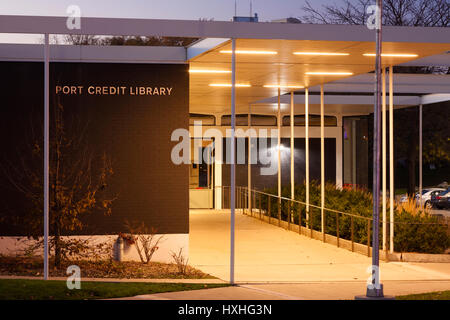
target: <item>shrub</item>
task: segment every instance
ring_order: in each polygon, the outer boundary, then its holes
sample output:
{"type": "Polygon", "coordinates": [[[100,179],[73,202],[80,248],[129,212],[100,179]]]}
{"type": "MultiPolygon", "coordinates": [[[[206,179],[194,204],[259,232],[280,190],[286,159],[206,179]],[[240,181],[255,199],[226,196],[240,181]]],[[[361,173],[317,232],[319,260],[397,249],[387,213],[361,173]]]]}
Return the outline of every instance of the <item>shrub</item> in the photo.
{"type": "MultiPolygon", "coordinates": [[[[402,205],[396,205],[394,212],[395,222],[394,233],[394,246],[396,251],[403,252],[438,253],[443,253],[450,245],[450,238],[447,232],[448,226],[440,222],[438,218],[430,215],[427,210],[423,210],[411,204],[402,205]]],[[[368,218],[372,218],[373,197],[371,193],[362,189],[338,189],[334,184],[329,183],[325,184],[325,208],[355,215],[353,221],[354,241],[363,244],[367,243],[368,218]]],[[[325,210],[325,229],[327,234],[336,235],[337,228],[336,219],[339,219],[339,236],[344,239],[351,240],[351,222],[352,218],[348,215],[338,214],[325,210]]],[[[291,208],[292,222],[298,224],[301,216],[301,226],[307,226],[306,208],[304,204],[295,203],[291,208]]],[[[321,212],[319,208],[310,207],[309,213],[312,230],[321,231],[321,212]]],[[[320,185],[314,180],[310,185],[310,205],[320,206],[320,185]]],[[[303,184],[294,186],[295,200],[306,202],[306,186],[303,184]]],[[[277,197],[270,197],[271,217],[277,218],[279,205],[277,197]]],[[[288,221],[289,201],[283,200],[281,204],[281,220],[288,221]]],[[[290,185],[282,188],[282,197],[291,198],[290,185]]],[[[261,200],[261,208],[268,208],[268,197],[263,196],[261,200]]],[[[277,195],[277,188],[264,190],[267,193],[277,195]]],[[[389,212],[389,201],[386,208],[389,212]]],[[[380,230],[382,230],[382,224],[380,220],[380,230]]],[[[389,223],[389,213],[386,222],[389,223]]],[[[383,240],[380,236],[380,245],[383,240]]],[[[372,224],[369,229],[372,231],[372,224]]]]}

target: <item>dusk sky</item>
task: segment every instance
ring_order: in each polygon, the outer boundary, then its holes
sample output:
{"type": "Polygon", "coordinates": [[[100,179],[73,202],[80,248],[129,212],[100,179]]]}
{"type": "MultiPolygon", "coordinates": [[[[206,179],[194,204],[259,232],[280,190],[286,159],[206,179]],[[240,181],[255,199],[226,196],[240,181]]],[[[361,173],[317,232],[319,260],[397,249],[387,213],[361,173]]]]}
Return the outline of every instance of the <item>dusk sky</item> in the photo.
{"type": "MultiPolygon", "coordinates": [[[[108,17],[185,19],[212,18],[223,21],[230,20],[234,14],[235,0],[94,0],[0,0],[0,14],[23,15],[44,15],[65,16],[68,5],[77,5],[81,8],[83,16],[108,17]]],[[[301,0],[252,0],[253,11],[258,13],[262,21],[284,18],[292,16],[297,17],[302,15],[301,8],[305,1],[301,0]]],[[[250,0],[237,0],[238,15],[248,15],[250,8],[250,0]]],[[[339,3],[341,0],[312,0],[311,3],[318,5],[325,3],[339,3]]]]}
{"type": "MultiPolygon", "coordinates": [[[[82,16],[89,17],[114,17],[160,19],[176,19],[197,20],[201,18],[219,21],[228,21],[233,18],[235,7],[235,0],[94,0],[0,0],[0,15],[34,15],[57,16],[66,16],[67,9],[71,4],[80,6],[82,16]]],[[[250,15],[250,2],[252,2],[253,13],[258,13],[260,22],[268,21],[290,17],[299,17],[303,15],[302,9],[306,0],[237,0],[237,15],[246,16],[250,15]]],[[[42,36],[34,35],[13,35],[0,33],[0,43],[42,43],[42,36]]],[[[314,6],[319,7],[324,4],[339,4],[342,0],[310,0],[314,6]]]]}

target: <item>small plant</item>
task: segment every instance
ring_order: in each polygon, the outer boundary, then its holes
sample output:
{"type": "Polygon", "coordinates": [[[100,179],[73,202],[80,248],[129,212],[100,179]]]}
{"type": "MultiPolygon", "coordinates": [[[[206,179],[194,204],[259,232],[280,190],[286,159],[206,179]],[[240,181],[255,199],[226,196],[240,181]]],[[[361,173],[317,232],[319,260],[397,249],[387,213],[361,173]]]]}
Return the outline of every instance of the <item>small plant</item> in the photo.
{"type": "Polygon", "coordinates": [[[400,212],[404,211],[409,213],[414,216],[420,216],[423,214],[430,214],[430,209],[427,207],[420,208],[422,207],[418,206],[414,198],[408,198],[408,200],[398,205],[398,209],[400,212]]]}
{"type": "Polygon", "coordinates": [[[144,222],[132,224],[125,220],[125,225],[129,231],[129,235],[134,243],[141,261],[142,263],[149,264],[154,254],[159,248],[159,243],[163,240],[163,236],[156,237],[157,231],[155,228],[148,228],[144,222]]]}
{"type": "Polygon", "coordinates": [[[188,275],[188,258],[186,258],[183,254],[183,248],[180,248],[179,253],[171,252],[171,255],[174,261],[177,266],[179,274],[184,275],[188,275]]]}

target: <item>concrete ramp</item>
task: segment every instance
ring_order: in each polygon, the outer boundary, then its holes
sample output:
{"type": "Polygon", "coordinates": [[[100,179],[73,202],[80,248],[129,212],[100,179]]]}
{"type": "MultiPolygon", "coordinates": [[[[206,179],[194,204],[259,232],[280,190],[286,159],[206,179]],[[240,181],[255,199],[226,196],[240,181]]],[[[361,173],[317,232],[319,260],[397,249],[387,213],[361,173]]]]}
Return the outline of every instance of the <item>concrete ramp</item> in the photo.
{"type": "MultiPolygon", "coordinates": [[[[371,258],[315,240],[244,215],[236,212],[236,236],[235,281],[242,283],[254,283],[277,282],[277,283],[354,281],[363,283],[369,276],[367,270],[371,265],[371,258]]],[[[223,280],[229,280],[230,234],[230,210],[191,210],[190,219],[190,264],[223,280]]],[[[450,263],[389,263],[381,262],[381,280],[402,280],[406,281],[429,280],[450,280],[450,263]]]]}

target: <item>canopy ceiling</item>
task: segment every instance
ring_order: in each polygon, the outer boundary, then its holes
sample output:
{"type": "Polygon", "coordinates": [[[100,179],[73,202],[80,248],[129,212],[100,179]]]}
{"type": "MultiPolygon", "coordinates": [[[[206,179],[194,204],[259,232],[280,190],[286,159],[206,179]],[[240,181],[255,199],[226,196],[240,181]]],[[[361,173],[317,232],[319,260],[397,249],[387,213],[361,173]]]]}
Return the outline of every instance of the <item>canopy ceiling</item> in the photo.
{"type": "MultiPolygon", "coordinates": [[[[283,85],[313,87],[323,83],[328,83],[373,71],[375,58],[364,54],[375,52],[375,43],[371,41],[364,42],[358,41],[329,41],[295,40],[236,39],[236,51],[255,51],[272,52],[272,54],[236,54],[236,84],[252,85],[248,87],[236,87],[236,106],[237,112],[248,112],[248,105],[277,95],[277,88],[265,88],[264,85],[283,85]],[[323,53],[344,53],[349,55],[295,55],[294,52],[323,53]],[[307,72],[347,73],[340,75],[308,75],[307,72]]],[[[231,73],[190,73],[190,106],[191,112],[207,113],[228,113],[231,105],[231,87],[212,87],[211,84],[231,84],[231,73]]],[[[444,53],[450,49],[450,44],[434,43],[429,44],[405,42],[383,42],[383,54],[409,54],[415,56],[399,57],[382,57],[383,66],[396,65],[433,55],[444,53]]],[[[196,70],[231,71],[231,41],[227,41],[189,60],[190,69],[196,70]]],[[[297,88],[281,88],[281,93],[302,90],[297,88]]],[[[266,110],[274,111],[273,107],[266,110]]]]}

